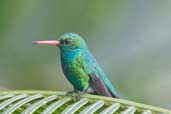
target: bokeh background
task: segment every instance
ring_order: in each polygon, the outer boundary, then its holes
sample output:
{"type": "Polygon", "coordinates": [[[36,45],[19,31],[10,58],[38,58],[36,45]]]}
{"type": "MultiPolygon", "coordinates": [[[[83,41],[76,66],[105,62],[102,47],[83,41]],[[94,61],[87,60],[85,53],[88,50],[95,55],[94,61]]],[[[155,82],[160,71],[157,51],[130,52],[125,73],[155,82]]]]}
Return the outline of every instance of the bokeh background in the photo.
{"type": "Polygon", "coordinates": [[[3,91],[4,89],[17,90],[23,89],[44,90],[50,90],[67,91],[72,89],[71,85],[65,79],[60,66],[59,51],[56,47],[50,46],[42,46],[32,45],[30,41],[37,40],[56,39],[65,32],[76,32],[83,36],[86,41],[89,48],[105,71],[108,76],[119,92],[122,98],[152,105],[160,106],[166,108],[171,108],[170,100],[171,101],[171,0],[1,0],[0,3],[0,87],[3,91]]]}

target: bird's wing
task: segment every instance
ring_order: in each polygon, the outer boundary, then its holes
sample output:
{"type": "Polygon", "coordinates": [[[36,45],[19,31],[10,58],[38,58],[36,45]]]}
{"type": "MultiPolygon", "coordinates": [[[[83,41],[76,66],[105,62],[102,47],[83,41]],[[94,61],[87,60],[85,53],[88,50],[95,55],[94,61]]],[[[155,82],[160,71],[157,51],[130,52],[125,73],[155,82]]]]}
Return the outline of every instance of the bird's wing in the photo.
{"type": "Polygon", "coordinates": [[[85,52],[83,53],[79,56],[77,57],[77,61],[80,65],[80,66],[83,70],[90,78],[90,84],[95,90],[98,94],[105,96],[114,97],[118,97],[118,96],[114,88],[113,87],[113,86],[103,71],[97,63],[93,56],[88,52],[85,52]]]}

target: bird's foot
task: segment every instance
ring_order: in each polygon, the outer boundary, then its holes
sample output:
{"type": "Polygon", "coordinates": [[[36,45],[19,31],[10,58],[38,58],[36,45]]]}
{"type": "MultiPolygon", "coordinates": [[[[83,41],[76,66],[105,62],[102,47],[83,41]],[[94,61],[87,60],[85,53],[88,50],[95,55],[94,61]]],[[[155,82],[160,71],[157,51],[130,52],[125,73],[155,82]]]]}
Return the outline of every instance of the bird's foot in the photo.
{"type": "Polygon", "coordinates": [[[83,91],[80,91],[78,95],[76,96],[76,100],[80,100],[81,97],[86,93],[93,93],[94,91],[94,89],[90,87],[90,88],[87,89],[83,91]]]}
{"type": "Polygon", "coordinates": [[[65,96],[72,96],[76,98],[75,100],[80,100],[82,96],[86,93],[93,93],[94,91],[94,89],[92,88],[88,88],[88,89],[81,91],[74,90],[74,91],[67,92],[65,96]]]}
{"type": "Polygon", "coordinates": [[[86,93],[94,93],[95,92],[93,88],[89,87],[89,88],[83,91],[79,91],[78,95],[76,96],[76,100],[80,100],[81,97],[86,93]]]}
{"type": "Polygon", "coordinates": [[[78,95],[78,91],[74,90],[75,91],[70,91],[65,94],[65,96],[74,96],[78,95]]]}
{"type": "Polygon", "coordinates": [[[80,100],[80,99],[82,95],[81,93],[80,95],[81,92],[75,90],[73,91],[67,92],[65,96],[75,97],[74,98],[73,100],[75,101],[78,100],[80,100]]]}
{"type": "Polygon", "coordinates": [[[74,91],[67,92],[65,96],[70,96],[74,97],[74,100],[80,100],[81,96],[84,95],[85,91],[82,91],[82,92],[74,90],[74,91]]]}
{"type": "Polygon", "coordinates": [[[85,93],[85,91],[81,91],[81,93],[80,91],[76,97],[76,100],[80,100],[81,98],[85,93]]]}

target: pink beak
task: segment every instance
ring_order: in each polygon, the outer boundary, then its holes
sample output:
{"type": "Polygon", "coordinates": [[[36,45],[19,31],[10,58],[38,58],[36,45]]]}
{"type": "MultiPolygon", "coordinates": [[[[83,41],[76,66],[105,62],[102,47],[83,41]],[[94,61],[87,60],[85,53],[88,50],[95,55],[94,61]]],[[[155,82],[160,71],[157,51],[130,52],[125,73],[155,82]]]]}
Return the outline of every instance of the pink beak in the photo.
{"type": "Polygon", "coordinates": [[[36,44],[48,45],[52,45],[56,46],[60,45],[60,41],[54,40],[47,40],[43,41],[34,41],[31,43],[36,44]]]}

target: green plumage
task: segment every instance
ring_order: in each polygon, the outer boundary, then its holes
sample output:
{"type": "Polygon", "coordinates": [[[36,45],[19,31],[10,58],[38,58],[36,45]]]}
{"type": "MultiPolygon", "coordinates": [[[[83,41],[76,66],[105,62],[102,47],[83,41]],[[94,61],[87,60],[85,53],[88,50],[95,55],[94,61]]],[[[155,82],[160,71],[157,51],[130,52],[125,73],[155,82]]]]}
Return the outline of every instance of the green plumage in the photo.
{"type": "Polygon", "coordinates": [[[61,55],[61,61],[63,70],[66,77],[72,84],[73,85],[75,90],[77,90],[81,91],[86,90],[89,86],[89,82],[88,84],[89,79],[88,74],[80,67],[82,67],[80,63],[76,60],[81,56],[81,51],[76,50],[73,52],[62,52],[61,55]]]}
{"type": "Polygon", "coordinates": [[[114,97],[118,97],[118,96],[110,81],[109,80],[92,55],[89,51],[84,41],[79,35],[72,33],[67,33],[63,35],[62,35],[59,40],[62,43],[59,45],[61,57],[61,62],[63,71],[66,77],[71,83],[73,85],[74,89],[75,90],[83,92],[87,92],[87,91],[90,87],[95,93],[100,94],[105,96],[114,97]]]}

